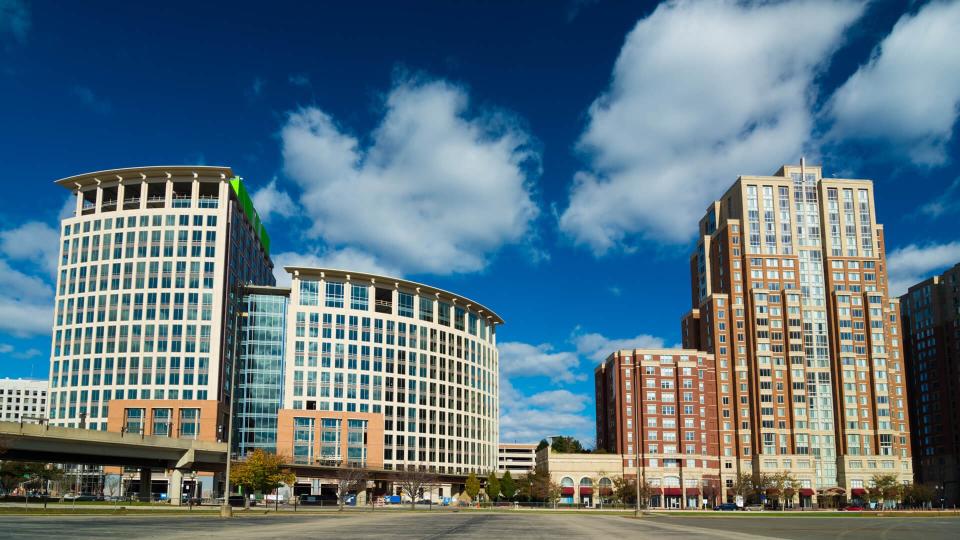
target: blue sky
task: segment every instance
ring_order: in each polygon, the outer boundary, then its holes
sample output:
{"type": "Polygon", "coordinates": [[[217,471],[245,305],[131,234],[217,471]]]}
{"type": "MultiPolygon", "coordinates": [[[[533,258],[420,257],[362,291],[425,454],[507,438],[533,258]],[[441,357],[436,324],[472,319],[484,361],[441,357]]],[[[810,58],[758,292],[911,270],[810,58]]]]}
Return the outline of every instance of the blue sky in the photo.
{"type": "Polygon", "coordinates": [[[468,295],[496,310],[507,322],[500,330],[504,440],[533,440],[563,432],[593,440],[592,369],[610,350],[622,346],[670,346],[679,342],[679,317],[690,308],[688,262],[697,222],[707,204],[742,174],[768,174],[803,155],[832,175],[875,180],[879,221],[885,225],[892,280],[898,289],[960,260],[960,167],[956,132],[960,84],[960,2],[615,2],[589,1],[346,3],[342,5],[158,3],[40,3],[0,0],[0,157],[7,194],[0,202],[0,376],[46,376],[58,220],[68,196],[53,180],[86,171],[137,165],[192,163],[230,166],[248,182],[271,232],[275,262],[324,264],[399,274],[468,295]]]}

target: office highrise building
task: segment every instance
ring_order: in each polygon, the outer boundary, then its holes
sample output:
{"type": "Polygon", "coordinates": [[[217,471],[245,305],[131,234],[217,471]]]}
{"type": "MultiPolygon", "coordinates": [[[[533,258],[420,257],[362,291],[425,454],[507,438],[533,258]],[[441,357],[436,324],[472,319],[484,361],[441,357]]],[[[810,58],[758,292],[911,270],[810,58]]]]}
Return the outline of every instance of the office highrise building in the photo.
{"type": "Polygon", "coordinates": [[[269,238],[240,179],[227,167],[173,166],[117,169],[77,175],[56,182],[76,195],[75,211],[62,222],[52,343],[50,379],[50,420],[57,425],[107,429],[108,417],[130,414],[133,418],[116,418],[126,426],[140,426],[146,433],[166,434],[179,429],[180,435],[225,438],[226,415],[233,390],[231,386],[237,317],[241,289],[245,284],[274,285],[269,238]]]}
{"type": "Polygon", "coordinates": [[[954,400],[960,391],[960,263],[938,276],[934,276],[910,287],[907,293],[901,297],[904,333],[904,345],[910,391],[910,407],[916,480],[935,488],[937,502],[953,508],[960,500],[960,410],[954,400]]]}
{"type": "Polygon", "coordinates": [[[873,475],[894,473],[902,482],[912,479],[904,368],[901,355],[899,300],[889,298],[883,232],[876,219],[872,181],[822,178],[820,166],[784,166],[772,176],[741,176],[719,200],[711,204],[701,221],[696,253],[690,258],[693,308],[682,320],[683,345],[714,354],[717,366],[721,475],[725,486],[731,486],[738,471],[763,474],[787,470],[797,476],[808,499],[840,495],[851,499],[863,495],[873,475]]]}

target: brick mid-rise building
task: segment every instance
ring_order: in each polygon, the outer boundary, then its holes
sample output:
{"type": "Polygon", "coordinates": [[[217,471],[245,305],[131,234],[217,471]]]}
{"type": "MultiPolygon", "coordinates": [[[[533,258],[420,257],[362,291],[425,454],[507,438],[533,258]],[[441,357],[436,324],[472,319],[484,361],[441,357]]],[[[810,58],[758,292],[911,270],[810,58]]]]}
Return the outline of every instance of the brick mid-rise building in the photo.
{"type": "Polygon", "coordinates": [[[639,349],[617,351],[609,356],[595,371],[597,426],[597,448],[622,455],[624,476],[636,478],[637,474],[655,490],[650,504],[655,507],[678,508],[698,508],[706,501],[715,502],[720,488],[717,418],[716,371],[713,355],[695,350],[660,350],[639,349]]]}

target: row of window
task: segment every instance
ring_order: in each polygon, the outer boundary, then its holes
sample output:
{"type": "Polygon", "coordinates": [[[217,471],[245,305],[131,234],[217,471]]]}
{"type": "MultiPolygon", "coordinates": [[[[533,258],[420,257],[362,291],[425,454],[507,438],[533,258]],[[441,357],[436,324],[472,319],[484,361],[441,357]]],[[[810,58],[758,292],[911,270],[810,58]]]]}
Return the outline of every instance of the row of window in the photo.
{"type": "MultiPolygon", "coordinates": [[[[432,322],[466,332],[487,341],[493,335],[492,325],[488,325],[481,317],[461,307],[427,297],[419,297],[419,308],[416,312],[416,318],[423,321],[432,322]]],[[[393,314],[393,290],[365,285],[349,284],[349,300],[345,299],[346,283],[326,280],[323,307],[341,309],[348,305],[351,310],[370,311],[370,288],[375,290],[374,312],[393,314]]],[[[320,297],[321,282],[312,280],[299,280],[299,306],[316,307],[321,306],[320,297]]],[[[396,291],[397,306],[396,314],[402,317],[415,318],[415,294],[396,291]]]]}
{"type": "MultiPolygon", "coordinates": [[[[62,299],[57,302],[55,326],[111,322],[139,321],[143,320],[174,321],[212,320],[213,293],[200,293],[155,292],[151,293],[117,294],[62,299]]],[[[204,288],[212,288],[212,276],[210,286],[204,288]]]]}

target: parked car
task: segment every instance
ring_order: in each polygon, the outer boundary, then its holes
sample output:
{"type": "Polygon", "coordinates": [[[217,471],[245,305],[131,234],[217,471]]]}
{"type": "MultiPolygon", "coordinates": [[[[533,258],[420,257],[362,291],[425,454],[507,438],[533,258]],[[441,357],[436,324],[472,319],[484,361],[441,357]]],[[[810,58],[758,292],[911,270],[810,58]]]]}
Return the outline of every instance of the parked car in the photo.
{"type": "Polygon", "coordinates": [[[82,494],[68,493],[63,495],[63,499],[66,501],[72,501],[83,502],[96,501],[98,496],[87,494],[82,494]]]}
{"type": "Polygon", "coordinates": [[[737,511],[741,509],[734,503],[722,503],[714,507],[714,511],[737,511]]]}
{"type": "MultiPolygon", "coordinates": [[[[231,495],[228,500],[231,507],[245,507],[245,499],[244,495],[231,495]]],[[[249,499],[249,506],[256,506],[256,500],[254,499],[249,499]]]]}
{"type": "Polygon", "coordinates": [[[840,511],[848,511],[852,512],[856,511],[857,512],[862,511],[865,509],[861,506],[857,505],[851,505],[843,508],[840,508],[840,511]]]}
{"type": "Polygon", "coordinates": [[[299,495],[299,505],[321,505],[322,501],[321,497],[317,495],[299,495]]]}

